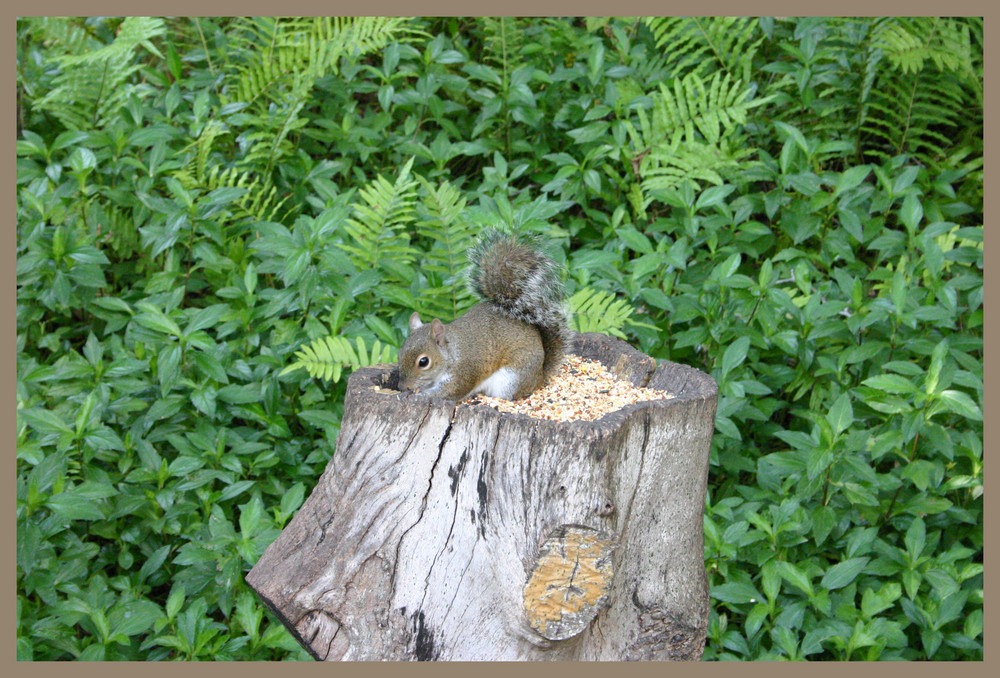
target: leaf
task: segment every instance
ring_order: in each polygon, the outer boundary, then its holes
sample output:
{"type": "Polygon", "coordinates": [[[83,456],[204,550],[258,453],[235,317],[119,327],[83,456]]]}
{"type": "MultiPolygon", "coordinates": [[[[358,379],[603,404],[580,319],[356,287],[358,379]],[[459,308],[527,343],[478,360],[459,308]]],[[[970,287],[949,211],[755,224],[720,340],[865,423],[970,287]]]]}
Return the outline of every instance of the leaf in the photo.
{"type": "Polygon", "coordinates": [[[578,332],[600,332],[617,336],[624,337],[622,329],[634,312],[633,307],[624,300],[616,298],[614,294],[603,290],[596,290],[589,288],[582,288],[569,299],[569,305],[572,311],[571,324],[578,332]]]}
{"type": "Polygon", "coordinates": [[[225,501],[237,496],[250,489],[255,485],[255,481],[251,480],[243,480],[229,485],[221,492],[218,498],[218,501],[225,501]]]}
{"type": "Polygon", "coordinates": [[[831,590],[842,588],[854,581],[870,560],[868,557],[855,557],[841,562],[833,566],[825,573],[821,581],[821,585],[824,589],[831,590]]]}
{"type": "Polygon", "coordinates": [[[738,604],[753,602],[757,601],[761,599],[761,595],[755,588],[748,584],[737,582],[729,582],[711,588],[711,597],[724,602],[738,604]]]}
{"type": "Polygon", "coordinates": [[[905,190],[911,186],[916,179],[920,168],[911,165],[906,167],[896,178],[891,189],[894,195],[900,195],[905,190]]]}
{"type": "Polygon", "coordinates": [[[72,490],[51,496],[46,502],[46,505],[59,515],[70,520],[104,520],[104,515],[95,500],[75,493],[72,490]]]}
{"type": "Polygon", "coordinates": [[[282,514],[289,516],[301,506],[304,500],[305,486],[301,483],[295,483],[282,497],[279,508],[282,514]]]}
{"type": "Polygon", "coordinates": [[[261,396],[261,390],[259,385],[251,384],[242,385],[234,384],[222,388],[217,390],[217,398],[229,403],[236,404],[245,404],[259,401],[261,396]]]}
{"type": "Polygon", "coordinates": [[[904,540],[907,552],[913,561],[920,555],[924,548],[926,541],[926,531],[924,521],[918,517],[913,520],[910,525],[905,534],[904,540]]]}
{"type": "Polygon", "coordinates": [[[915,232],[923,216],[924,211],[917,195],[913,193],[909,193],[905,198],[899,212],[900,218],[903,224],[911,234],[915,232]]]}
{"type": "Polygon", "coordinates": [[[802,132],[792,125],[778,120],[772,121],[776,128],[782,131],[792,139],[795,143],[804,153],[809,154],[809,146],[802,132]]]}
{"type": "Polygon", "coordinates": [[[871,172],[871,168],[865,164],[860,166],[852,167],[843,172],[840,176],[834,189],[834,197],[861,184],[864,180],[871,172]]]}
{"type": "Polygon", "coordinates": [[[136,600],[125,603],[120,613],[111,615],[114,617],[121,616],[120,622],[111,627],[110,635],[114,636],[120,634],[126,636],[133,636],[141,634],[152,628],[156,621],[165,616],[163,610],[157,605],[151,601],[145,600],[136,600]]]}
{"type": "Polygon", "coordinates": [[[810,597],[814,596],[814,590],[809,578],[802,570],[792,563],[785,561],[781,561],[778,565],[780,575],[783,579],[802,591],[810,597]]]}
{"type": "Polygon", "coordinates": [[[865,590],[862,596],[861,607],[862,615],[869,619],[889,608],[899,599],[902,593],[902,588],[900,584],[895,582],[890,582],[883,585],[877,592],[873,589],[869,589],[865,590]]]}
{"type": "Polygon", "coordinates": [[[134,317],[134,320],[145,327],[159,332],[177,337],[183,336],[179,326],[158,308],[147,302],[138,302],[135,307],[142,311],[134,317]]]}
{"type": "Polygon", "coordinates": [[[942,600],[958,592],[960,587],[959,583],[950,575],[940,568],[932,568],[924,572],[924,579],[929,582],[937,594],[942,600]]]}
{"type": "Polygon", "coordinates": [[[898,394],[904,394],[911,393],[917,390],[916,386],[909,380],[899,375],[889,374],[883,374],[863,380],[862,383],[867,386],[889,393],[898,394]]]}
{"type": "Polygon", "coordinates": [[[182,606],[186,596],[185,587],[183,583],[175,582],[168,596],[165,608],[168,618],[173,619],[176,617],[182,606]]]}
{"type": "Polygon", "coordinates": [[[941,403],[950,411],[963,417],[977,421],[983,421],[983,416],[982,411],[972,398],[966,394],[959,391],[949,389],[943,391],[937,395],[937,400],[941,403]]]}
{"type": "Polygon", "coordinates": [[[841,209],[837,212],[840,223],[856,242],[861,243],[865,242],[864,228],[860,218],[855,211],[848,209],[841,209]]]}
{"type": "Polygon", "coordinates": [[[703,210],[713,206],[720,205],[737,187],[733,185],[725,185],[723,186],[713,186],[705,189],[699,196],[695,205],[695,210],[703,210]]]}
{"type": "Polygon", "coordinates": [[[813,513],[813,534],[817,545],[822,545],[831,532],[837,520],[835,513],[831,507],[827,506],[819,506],[813,513]]]}
{"type": "Polygon", "coordinates": [[[653,248],[648,237],[631,227],[620,227],[616,232],[618,236],[622,238],[631,249],[642,254],[648,254],[653,252],[653,248]]]}
{"type": "Polygon", "coordinates": [[[240,506],[240,514],[239,519],[240,533],[245,537],[250,537],[260,532],[266,525],[266,513],[261,500],[256,496],[247,503],[240,506]]]}
{"type": "Polygon", "coordinates": [[[854,416],[850,398],[847,393],[843,393],[836,400],[828,413],[826,418],[833,430],[834,436],[837,436],[849,427],[854,422],[854,416]]]}
{"type": "Polygon", "coordinates": [[[25,420],[28,424],[42,433],[67,434],[71,435],[74,433],[73,429],[69,426],[55,413],[44,409],[33,408],[18,410],[17,415],[25,420]]]}
{"type": "Polygon", "coordinates": [[[208,307],[195,310],[190,316],[184,331],[185,336],[188,336],[199,330],[214,327],[223,317],[232,312],[228,305],[224,304],[216,304],[208,307]]]}
{"type": "Polygon", "coordinates": [[[721,377],[725,378],[733,369],[742,364],[746,357],[750,344],[750,339],[744,336],[737,339],[727,347],[722,357],[721,370],[721,377]]]}
{"type": "Polygon", "coordinates": [[[339,429],[340,423],[340,417],[334,413],[324,410],[305,410],[298,413],[299,418],[314,426],[322,428],[327,427],[335,430],[339,429]]]}

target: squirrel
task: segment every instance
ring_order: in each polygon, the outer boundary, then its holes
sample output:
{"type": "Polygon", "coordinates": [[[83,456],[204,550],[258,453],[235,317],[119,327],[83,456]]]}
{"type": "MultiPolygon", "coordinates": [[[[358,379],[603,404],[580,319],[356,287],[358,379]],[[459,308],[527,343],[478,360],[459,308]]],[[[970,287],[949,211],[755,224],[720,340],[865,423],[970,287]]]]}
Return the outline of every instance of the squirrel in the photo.
{"type": "Polygon", "coordinates": [[[556,263],[542,251],[534,239],[489,227],[469,251],[468,283],[471,290],[481,301],[451,323],[444,324],[438,318],[425,325],[415,311],[409,318],[410,334],[399,351],[399,371],[401,390],[436,395],[452,400],[461,400],[479,394],[513,400],[524,398],[541,386],[559,367],[571,335],[563,285],[559,277],[556,263]]]}

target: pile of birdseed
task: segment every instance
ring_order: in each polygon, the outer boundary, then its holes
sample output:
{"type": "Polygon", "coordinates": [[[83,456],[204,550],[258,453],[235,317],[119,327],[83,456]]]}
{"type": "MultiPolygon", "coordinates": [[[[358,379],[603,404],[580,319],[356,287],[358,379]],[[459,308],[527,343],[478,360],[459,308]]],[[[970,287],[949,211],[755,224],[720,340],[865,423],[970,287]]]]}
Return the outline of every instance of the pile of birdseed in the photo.
{"type": "Polygon", "coordinates": [[[599,361],[587,360],[574,355],[567,355],[559,369],[546,384],[524,399],[513,401],[481,395],[475,396],[464,402],[469,405],[486,405],[503,412],[524,414],[536,418],[559,421],[596,420],[627,405],[649,400],[670,399],[675,396],[662,391],[635,386],[613,375],[599,361]]]}

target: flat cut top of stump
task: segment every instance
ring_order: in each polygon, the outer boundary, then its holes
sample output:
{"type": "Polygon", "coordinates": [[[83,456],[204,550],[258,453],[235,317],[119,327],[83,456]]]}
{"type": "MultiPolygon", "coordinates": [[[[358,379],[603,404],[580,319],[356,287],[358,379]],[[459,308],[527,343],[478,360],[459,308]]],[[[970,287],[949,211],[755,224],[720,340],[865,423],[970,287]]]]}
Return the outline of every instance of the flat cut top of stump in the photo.
{"type": "MultiPolygon", "coordinates": [[[[491,413],[549,423],[597,424],[599,428],[614,428],[633,411],[642,407],[673,400],[699,400],[717,396],[717,385],[711,377],[691,367],[663,360],[658,368],[655,360],[617,339],[598,333],[577,333],[567,349],[567,355],[559,370],[547,383],[524,399],[512,401],[480,395],[474,396],[457,404],[462,408],[472,408],[481,413],[491,413]]],[[[387,365],[362,369],[361,383],[381,393],[398,393],[398,373],[387,365]]],[[[439,396],[418,396],[433,401],[443,401],[439,396]]]]}
{"type": "Polygon", "coordinates": [[[596,420],[625,406],[651,400],[672,399],[674,395],[663,391],[642,387],[617,377],[598,361],[585,359],[571,353],[564,360],[557,371],[546,384],[525,398],[514,401],[482,395],[476,395],[463,403],[471,406],[486,405],[502,412],[527,415],[533,418],[560,421],[596,420]]]}

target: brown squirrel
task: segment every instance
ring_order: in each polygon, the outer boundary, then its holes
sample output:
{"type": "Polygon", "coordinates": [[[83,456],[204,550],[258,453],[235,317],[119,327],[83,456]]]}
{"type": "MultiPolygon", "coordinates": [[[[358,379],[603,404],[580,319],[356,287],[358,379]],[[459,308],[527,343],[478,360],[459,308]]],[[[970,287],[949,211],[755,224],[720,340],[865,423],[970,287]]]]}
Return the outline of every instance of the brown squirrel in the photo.
{"type": "Polygon", "coordinates": [[[524,398],[543,384],[560,365],[570,335],[564,290],[555,262],[543,253],[534,240],[492,228],[486,230],[469,253],[468,282],[471,290],[481,301],[451,323],[445,325],[438,318],[425,325],[416,311],[409,318],[410,334],[399,351],[400,388],[459,401],[477,393],[510,400],[524,398]]]}

